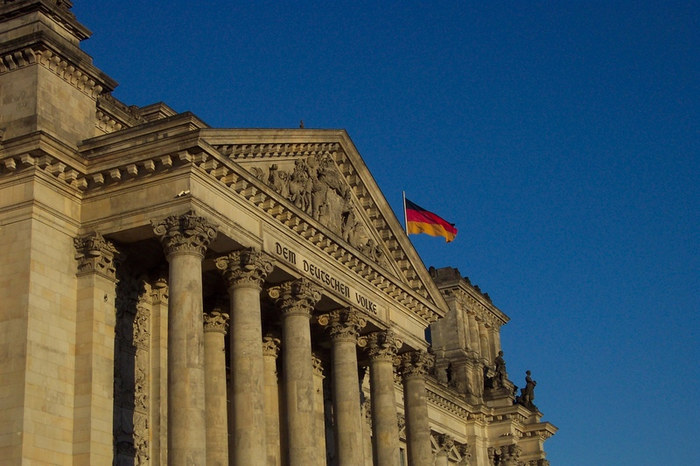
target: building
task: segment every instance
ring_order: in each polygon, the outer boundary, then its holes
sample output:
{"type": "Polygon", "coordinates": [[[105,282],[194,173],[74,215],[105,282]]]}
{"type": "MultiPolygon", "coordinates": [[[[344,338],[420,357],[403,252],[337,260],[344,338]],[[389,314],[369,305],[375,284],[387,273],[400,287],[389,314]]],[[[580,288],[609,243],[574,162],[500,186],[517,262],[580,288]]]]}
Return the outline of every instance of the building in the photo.
{"type": "Polygon", "coordinates": [[[532,403],[532,383],[517,400],[500,351],[499,329],[509,319],[453,268],[426,270],[350,139],[344,130],[210,128],[192,113],[178,113],[161,103],[139,108],[123,104],[110,95],[117,83],[94,66],[79,44],[91,33],[73,17],[69,0],[0,0],[0,420],[0,459],[3,464],[175,464],[302,465],[546,465],[543,442],[556,432],[532,403]]]}

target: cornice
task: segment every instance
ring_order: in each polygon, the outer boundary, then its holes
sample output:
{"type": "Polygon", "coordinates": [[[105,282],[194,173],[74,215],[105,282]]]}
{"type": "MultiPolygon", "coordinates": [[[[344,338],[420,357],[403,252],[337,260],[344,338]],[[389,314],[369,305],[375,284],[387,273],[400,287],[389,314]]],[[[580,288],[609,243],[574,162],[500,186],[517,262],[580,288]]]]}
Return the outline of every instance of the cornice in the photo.
{"type": "Polygon", "coordinates": [[[81,92],[94,99],[104,92],[109,92],[115,88],[117,83],[96,68],[87,60],[69,56],[70,54],[53,45],[52,42],[58,40],[48,31],[39,31],[20,39],[3,44],[0,54],[0,74],[6,73],[33,65],[39,65],[48,70],[81,92]]]}
{"type": "Polygon", "coordinates": [[[444,298],[454,298],[457,304],[463,311],[472,313],[493,327],[499,328],[510,320],[510,318],[474,290],[468,288],[462,283],[450,286],[438,285],[444,298]]]}

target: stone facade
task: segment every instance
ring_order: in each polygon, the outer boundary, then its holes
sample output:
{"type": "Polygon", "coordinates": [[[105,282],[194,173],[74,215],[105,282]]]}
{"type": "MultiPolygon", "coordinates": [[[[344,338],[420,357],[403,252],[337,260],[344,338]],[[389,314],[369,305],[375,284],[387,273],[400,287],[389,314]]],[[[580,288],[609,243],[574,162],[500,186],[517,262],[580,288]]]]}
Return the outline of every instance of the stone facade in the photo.
{"type": "Polygon", "coordinates": [[[111,94],[117,83],[96,68],[79,44],[91,34],[72,14],[70,0],[0,0],[0,420],[0,459],[3,464],[79,464],[398,465],[545,465],[544,441],[556,432],[535,407],[533,379],[517,394],[507,374],[500,343],[500,327],[509,320],[481,291],[452,268],[426,270],[345,131],[331,130],[242,130],[210,128],[190,112],[179,114],[162,104],[138,108],[119,103],[111,94]]]}

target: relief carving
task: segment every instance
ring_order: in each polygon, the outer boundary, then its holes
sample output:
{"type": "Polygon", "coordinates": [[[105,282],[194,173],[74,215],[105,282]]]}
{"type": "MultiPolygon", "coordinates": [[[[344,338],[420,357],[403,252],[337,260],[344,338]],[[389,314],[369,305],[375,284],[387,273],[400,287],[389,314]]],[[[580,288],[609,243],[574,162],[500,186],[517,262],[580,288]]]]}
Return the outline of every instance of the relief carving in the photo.
{"type": "Polygon", "coordinates": [[[336,310],[318,317],[318,322],[321,326],[326,327],[332,341],[336,340],[357,342],[359,335],[359,331],[366,325],[366,321],[360,313],[352,309],[336,310]]]}
{"type": "Polygon", "coordinates": [[[289,315],[300,314],[310,317],[314,307],[321,297],[321,293],[319,288],[311,282],[302,278],[292,281],[285,282],[268,290],[268,294],[276,303],[282,312],[289,315]]]}
{"type": "Polygon", "coordinates": [[[244,285],[254,286],[260,289],[266,277],[274,269],[272,261],[266,254],[250,248],[232,252],[226,256],[220,257],[216,259],[216,266],[221,272],[229,286],[237,286],[244,285]]]}
{"type": "Polygon", "coordinates": [[[315,154],[304,159],[300,158],[295,160],[293,169],[289,172],[282,170],[275,162],[269,166],[267,177],[259,167],[252,168],[250,173],[264,181],[277,192],[339,236],[351,245],[370,257],[373,261],[386,264],[386,259],[381,248],[373,239],[369,238],[364,226],[359,220],[353,201],[352,191],[339,171],[330,152],[315,154]]]}

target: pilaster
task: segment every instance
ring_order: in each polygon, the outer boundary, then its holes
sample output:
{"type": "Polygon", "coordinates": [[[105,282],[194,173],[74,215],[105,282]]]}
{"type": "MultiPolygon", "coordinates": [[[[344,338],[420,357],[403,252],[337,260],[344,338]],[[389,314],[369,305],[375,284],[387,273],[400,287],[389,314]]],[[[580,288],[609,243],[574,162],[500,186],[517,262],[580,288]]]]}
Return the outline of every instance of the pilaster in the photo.
{"type": "Polygon", "coordinates": [[[113,441],[112,432],[114,393],[113,388],[114,364],[114,351],[116,279],[115,257],[119,254],[113,244],[97,232],[89,235],[75,238],[74,243],[78,263],[77,290],[75,394],[73,439],[74,463],[87,465],[111,462],[113,454],[113,441]]]}

